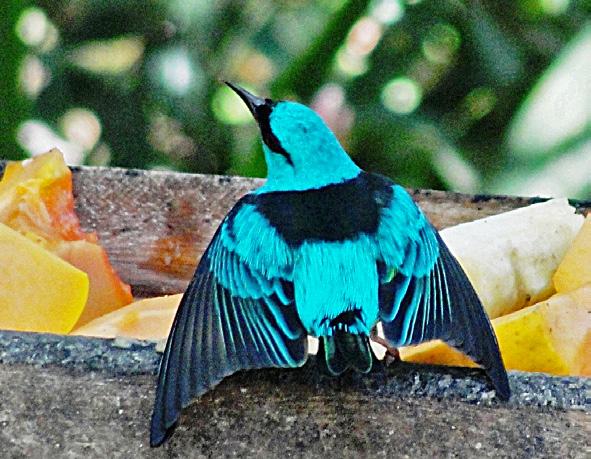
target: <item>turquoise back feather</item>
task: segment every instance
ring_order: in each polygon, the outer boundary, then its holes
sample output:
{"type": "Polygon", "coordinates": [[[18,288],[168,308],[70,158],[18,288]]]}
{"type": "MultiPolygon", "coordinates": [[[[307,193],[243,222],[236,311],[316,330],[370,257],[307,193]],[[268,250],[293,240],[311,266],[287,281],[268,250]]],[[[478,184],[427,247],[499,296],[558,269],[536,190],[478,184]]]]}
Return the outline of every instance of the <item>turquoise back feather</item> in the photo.
{"type": "Polygon", "coordinates": [[[368,335],[378,317],[378,277],[376,261],[376,247],[374,241],[366,235],[360,235],[357,239],[340,242],[306,242],[298,249],[294,274],[295,297],[298,314],[305,329],[314,336],[330,336],[334,333],[329,322],[344,312],[358,310],[357,319],[347,328],[350,333],[368,335]]]}

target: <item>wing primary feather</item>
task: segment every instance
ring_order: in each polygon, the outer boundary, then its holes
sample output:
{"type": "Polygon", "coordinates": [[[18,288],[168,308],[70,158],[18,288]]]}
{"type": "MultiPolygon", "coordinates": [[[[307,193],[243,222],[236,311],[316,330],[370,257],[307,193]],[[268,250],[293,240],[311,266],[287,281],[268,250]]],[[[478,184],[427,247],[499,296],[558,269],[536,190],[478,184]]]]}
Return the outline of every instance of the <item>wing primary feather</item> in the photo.
{"type": "Polygon", "coordinates": [[[450,327],[454,319],[452,306],[452,302],[450,294],[450,289],[447,278],[447,274],[442,262],[440,253],[440,257],[436,265],[441,279],[440,284],[444,301],[441,305],[440,314],[440,320],[435,322],[439,324],[437,332],[443,337],[450,327]]]}
{"type": "MultiPolygon", "coordinates": [[[[245,328],[248,333],[248,336],[250,340],[250,348],[254,350],[249,356],[249,364],[258,369],[261,365],[261,361],[263,358],[263,350],[260,344],[259,337],[256,327],[252,322],[247,303],[247,301],[240,298],[237,299],[240,309],[239,313],[243,322],[245,328]]],[[[268,358],[265,352],[264,358],[268,358]]]]}
{"type": "Polygon", "coordinates": [[[244,317],[248,327],[252,335],[252,339],[253,343],[256,348],[256,353],[251,361],[255,367],[259,366],[261,361],[271,360],[267,350],[267,349],[260,345],[262,338],[259,328],[260,324],[253,318],[252,311],[248,304],[248,300],[241,300],[242,306],[241,313],[244,317]]]}
{"type": "Polygon", "coordinates": [[[233,366],[231,360],[228,356],[233,354],[233,344],[231,336],[227,333],[223,311],[222,298],[220,295],[219,287],[216,282],[212,287],[213,300],[217,306],[213,311],[212,321],[214,324],[212,331],[212,355],[214,366],[214,372],[216,380],[220,380],[225,376],[229,369],[233,366]]]}
{"type": "Polygon", "coordinates": [[[434,336],[443,336],[444,324],[446,320],[445,317],[448,315],[446,311],[448,308],[446,298],[443,294],[442,278],[441,271],[440,260],[438,259],[435,265],[432,278],[434,287],[432,293],[433,293],[432,306],[430,317],[430,322],[435,324],[434,331],[434,336]]]}
{"type": "Polygon", "coordinates": [[[232,329],[232,335],[235,339],[237,352],[241,366],[246,367],[249,362],[245,351],[250,348],[245,335],[246,330],[243,327],[242,320],[239,316],[235,305],[232,300],[230,293],[225,288],[223,291],[226,305],[230,305],[231,312],[227,315],[233,319],[230,322],[232,329]]]}
{"type": "Polygon", "coordinates": [[[426,277],[423,304],[421,308],[421,318],[422,318],[420,331],[420,335],[413,337],[413,341],[424,341],[426,334],[426,328],[431,318],[431,311],[433,310],[432,299],[435,295],[435,284],[436,280],[435,271],[436,264],[438,260],[438,254],[433,246],[432,241],[428,234],[428,230],[424,229],[421,233],[423,238],[424,244],[427,249],[428,254],[427,258],[431,264],[431,273],[426,277]]]}
{"type": "Polygon", "coordinates": [[[204,306],[210,304],[212,300],[209,290],[211,287],[211,270],[205,274],[207,280],[204,284],[204,288],[202,292],[202,300],[201,315],[200,332],[194,336],[195,342],[195,348],[198,348],[197,358],[193,372],[195,379],[194,386],[197,393],[206,391],[210,386],[210,381],[213,379],[210,373],[211,353],[212,339],[211,340],[212,326],[211,316],[212,312],[210,307],[204,306]]]}
{"type": "Polygon", "coordinates": [[[259,312],[259,315],[263,315],[263,322],[267,330],[266,336],[272,337],[274,339],[267,340],[268,344],[272,346],[277,357],[277,361],[282,362],[282,364],[293,364],[288,348],[281,344],[287,342],[283,339],[282,334],[289,338],[289,332],[285,331],[284,324],[279,323],[277,316],[275,314],[275,308],[269,308],[268,310],[259,312]]]}
{"type": "Polygon", "coordinates": [[[170,355],[169,359],[167,363],[166,374],[167,379],[165,397],[165,423],[166,427],[174,422],[178,416],[182,407],[182,395],[186,385],[186,370],[182,362],[183,356],[182,352],[186,338],[185,331],[189,315],[192,313],[192,309],[188,305],[197,290],[194,284],[189,293],[184,296],[181,307],[179,307],[179,320],[169,349],[170,355]]]}
{"type": "Polygon", "coordinates": [[[220,319],[224,341],[225,358],[229,366],[233,367],[237,364],[236,359],[237,354],[238,354],[230,322],[229,321],[228,311],[225,293],[222,286],[216,283],[216,289],[220,310],[220,319]]]}
{"type": "Polygon", "coordinates": [[[191,322],[187,323],[183,331],[184,335],[183,345],[181,347],[181,354],[185,356],[185,362],[179,370],[181,374],[187,374],[187,382],[184,386],[184,392],[182,397],[182,406],[186,406],[195,390],[197,390],[198,378],[202,377],[201,373],[198,369],[198,362],[201,357],[202,347],[203,317],[205,307],[204,298],[204,293],[206,282],[207,268],[200,270],[201,275],[195,278],[197,281],[192,288],[192,294],[190,298],[187,302],[193,306],[191,307],[193,315],[191,322]]]}
{"type": "Polygon", "coordinates": [[[196,282],[192,281],[182,300],[175,318],[160,367],[155,401],[151,424],[151,445],[157,446],[168,438],[179,416],[182,405],[180,398],[179,376],[183,378],[180,366],[181,350],[185,325],[190,309],[189,305],[193,300],[196,290],[196,282]]]}
{"type": "Polygon", "coordinates": [[[212,326],[211,330],[210,367],[210,371],[213,376],[213,385],[224,376],[225,369],[227,368],[226,351],[226,346],[223,325],[221,319],[221,305],[217,287],[214,283],[210,289],[211,301],[217,306],[211,309],[211,322],[212,326]]]}
{"type": "Polygon", "coordinates": [[[262,336],[266,343],[269,351],[272,355],[272,360],[284,364],[286,363],[286,356],[283,350],[279,347],[280,335],[279,337],[280,330],[276,327],[272,325],[267,315],[262,312],[259,312],[257,322],[259,325],[262,336]]]}
{"type": "Polygon", "coordinates": [[[447,266],[447,271],[453,286],[453,291],[457,299],[457,309],[461,308],[455,315],[456,322],[462,327],[455,327],[456,333],[461,336],[463,342],[461,346],[465,352],[475,358],[478,358],[475,354],[475,336],[480,330],[482,323],[474,318],[472,311],[474,307],[480,304],[479,299],[476,304],[473,298],[468,297],[468,291],[471,287],[464,284],[462,281],[463,272],[459,273],[457,264],[448,257],[448,253],[445,253],[447,266]]]}
{"type": "Polygon", "coordinates": [[[417,318],[418,310],[422,305],[423,293],[424,291],[425,277],[419,277],[416,282],[415,287],[413,292],[408,292],[412,294],[412,299],[409,308],[406,312],[404,319],[401,337],[402,341],[406,344],[412,342],[412,337],[417,318]]]}
{"type": "Polygon", "coordinates": [[[250,307],[248,310],[249,319],[255,333],[257,343],[261,343],[260,347],[262,355],[261,356],[263,361],[269,361],[278,362],[279,358],[275,352],[274,347],[269,339],[269,335],[266,335],[264,331],[265,323],[265,318],[263,314],[256,314],[254,308],[250,307]]]}
{"type": "Polygon", "coordinates": [[[420,328],[417,330],[420,330],[420,334],[415,338],[418,341],[424,341],[426,326],[431,309],[431,298],[433,289],[432,285],[433,281],[433,276],[426,277],[423,299],[423,303],[422,307],[419,307],[420,315],[420,328]]]}
{"type": "Polygon", "coordinates": [[[235,308],[240,317],[242,325],[242,329],[246,331],[249,342],[248,347],[254,350],[254,352],[250,359],[260,357],[261,350],[257,340],[255,331],[248,314],[248,311],[245,307],[244,301],[240,298],[233,298],[233,299],[239,307],[235,308]]]}
{"type": "Polygon", "coordinates": [[[477,295],[458,262],[440,238],[442,258],[455,284],[456,291],[461,293],[463,302],[460,314],[456,314],[453,318],[457,319],[458,315],[462,316],[466,328],[460,329],[453,327],[455,337],[461,335],[464,339],[464,343],[459,347],[477,362],[482,365],[494,384],[499,398],[508,399],[510,395],[510,388],[507,376],[499,350],[494,331],[481,303],[477,295]]]}

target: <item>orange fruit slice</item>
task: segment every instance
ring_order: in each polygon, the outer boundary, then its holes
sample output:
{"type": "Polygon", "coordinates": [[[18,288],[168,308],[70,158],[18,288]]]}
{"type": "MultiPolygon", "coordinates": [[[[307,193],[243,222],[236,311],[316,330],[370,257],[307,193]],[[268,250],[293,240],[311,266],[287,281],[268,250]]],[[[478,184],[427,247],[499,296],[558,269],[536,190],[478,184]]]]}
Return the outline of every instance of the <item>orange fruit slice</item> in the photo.
{"type": "Polygon", "coordinates": [[[83,272],[75,268],[41,246],[5,225],[0,223],[0,305],[0,329],[66,334],[70,332],[81,315],[87,300],[89,285],[88,276],[83,272]]]}

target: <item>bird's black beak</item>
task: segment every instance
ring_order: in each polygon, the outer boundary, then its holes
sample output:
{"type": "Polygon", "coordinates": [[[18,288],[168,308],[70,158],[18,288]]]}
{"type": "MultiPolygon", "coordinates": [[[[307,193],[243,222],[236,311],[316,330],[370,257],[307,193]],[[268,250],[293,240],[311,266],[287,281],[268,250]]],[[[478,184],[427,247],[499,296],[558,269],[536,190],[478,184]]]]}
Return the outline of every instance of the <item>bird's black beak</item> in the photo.
{"type": "Polygon", "coordinates": [[[271,129],[270,120],[271,113],[276,104],[273,100],[259,97],[252,94],[246,90],[230,82],[225,82],[231,89],[237,93],[247,106],[258,124],[261,132],[263,141],[272,151],[285,157],[287,162],[293,167],[293,162],[288,152],[284,149],[276,136],[271,129]]]}
{"type": "Polygon", "coordinates": [[[257,109],[263,106],[269,105],[271,101],[254,95],[243,88],[230,82],[225,82],[232,90],[236,92],[239,96],[245,103],[254,117],[258,120],[257,109]]]}

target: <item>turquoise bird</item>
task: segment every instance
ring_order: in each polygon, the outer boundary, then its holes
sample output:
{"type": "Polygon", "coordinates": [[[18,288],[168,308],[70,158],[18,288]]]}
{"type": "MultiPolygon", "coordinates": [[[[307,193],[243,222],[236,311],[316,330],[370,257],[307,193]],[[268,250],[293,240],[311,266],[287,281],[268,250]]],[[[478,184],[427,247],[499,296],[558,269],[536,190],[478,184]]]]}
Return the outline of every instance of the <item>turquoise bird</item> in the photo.
{"type": "Polygon", "coordinates": [[[307,358],[307,334],[320,338],[319,355],[330,373],[337,376],[350,368],[367,374],[375,358],[369,345],[375,325],[381,321],[388,346],[404,346],[438,338],[452,344],[483,366],[501,399],[509,399],[510,388],[493,330],[480,301],[464,272],[429,221],[403,188],[382,176],[363,171],[353,162],[316,112],[298,103],[260,98],[235,85],[227,83],[246,103],[260,128],[268,171],[267,183],[243,197],[225,217],[203,255],[178,309],[160,366],[156,396],[151,425],[151,446],[159,446],[170,436],[184,407],[232,373],[244,369],[303,366],[307,358]]]}

